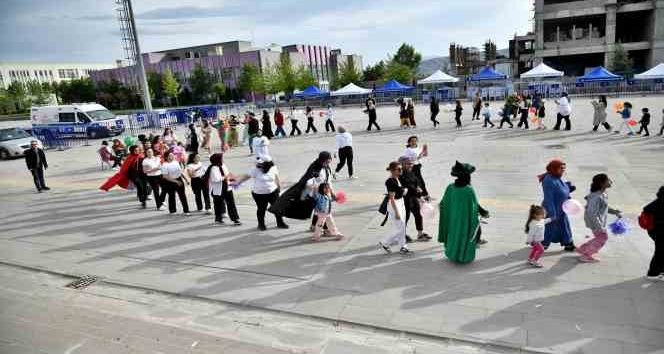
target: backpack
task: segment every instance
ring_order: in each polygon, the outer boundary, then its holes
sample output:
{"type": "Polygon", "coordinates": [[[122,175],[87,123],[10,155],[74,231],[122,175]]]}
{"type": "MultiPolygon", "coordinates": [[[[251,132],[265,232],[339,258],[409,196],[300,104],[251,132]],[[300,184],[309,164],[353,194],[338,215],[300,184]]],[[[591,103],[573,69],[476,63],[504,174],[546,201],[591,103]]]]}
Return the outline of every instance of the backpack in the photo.
{"type": "Polygon", "coordinates": [[[650,231],[654,229],[655,224],[653,215],[650,213],[644,211],[639,215],[638,220],[638,222],[639,226],[645,230],[650,231]]]}

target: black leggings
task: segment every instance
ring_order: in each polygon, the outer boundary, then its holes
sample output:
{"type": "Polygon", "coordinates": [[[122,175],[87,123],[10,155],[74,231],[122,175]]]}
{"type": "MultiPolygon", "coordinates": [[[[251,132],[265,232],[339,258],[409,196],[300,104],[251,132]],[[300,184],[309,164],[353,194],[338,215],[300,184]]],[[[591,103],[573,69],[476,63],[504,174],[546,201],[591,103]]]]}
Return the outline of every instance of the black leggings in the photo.
{"type": "MultiPolygon", "coordinates": [[[[601,123],[601,125],[608,131],[612,130],[611,129],[611,126],[606,122],[601,123]]],[[[600,125],[600,124],[593,126],[593,131],[597,131],[600,125]]]]}
{"type": "Polygon", "coordinates": [[[315,126],[314,125],[314,119],[312,118],[307,118],[308,122],[307,124],[307,128],[305,132],[305,133],[309,133],[311,129],[312,131],[313,129],[313,133],[317,133],[317,130],[315,126]]]}
{"type": "Polygon", "coordinates": [[[192,190],[195,197],[196,206],[198,211],[203,210],[203,199],[205,206],[205,210],[211,210],[210,199],[210,194],[208,185],[202,178],[198,177],[199,178],[191,178],[191,184],[192,190]]]}
{"type": "Polygon", "coordinates": [[[333,123],[334,122],[330,120],[326,120],[325,125],[326,132],[333,131],[331,132],[336,132],[335,127],[333,123]]]}
{"type": "Polygon", "coordinates": [[[182,178],[180,178],[181,185],[165,180],[163,187],[165,192],[168,196],[168,205],[170,213],[174,213],[177,212],[175,195],[177,194],[179,199],[182,206],[183,212],[188,213],[189,211],[188,203],[186,198],[185,187],[182,178]]]}
{"type": "Polygon", "coordinates": [[[503,128],[502,127],[504,123],[508,123],[511,129],[513,126],[513,125],[509,118],[509,115],[505,114],[502,118],[500,122],[499,128],[503,128]]]}
{"type": "Polygon", "coordinates": [[[154,196],[156,207],[159,207],[158,208],[162,206],[164,201],[163,199],[165,194],[161,194],[165,192],[160,190],[160,185],[162,180],[161,175],[157,175],[159,176],[147,176],[147,180],[148,184],[151,188],[154,196]]]}
{"type": "Polygon", "coordinates": [[[430,120],[433,122],[434,126],[435,127],[441,123],[436,119],[436,118],[439,113],[440,112],[431,112],[431,116],[430,120]]]}
{"type": "Polygon", "coordinates": [[[479,120],[481,108],[481,106],[474,106],[473,109],[473,113],[472,118],[473,120],[477,119],[479,120]]]}
{"type": "Polygon", "coordinates": [[[222,221],[224,213],[228,212],[229,218],[233,221],[239,221],[239,215],[235,204],[233,192],[231,191],[224,191],[220,196],[212,195],[213,203],[214,203],[215,221],[222,221]]]}
{"type": "Polygon", "coordinates": [[[291,129],[290,136],[296,135],[295,134],[296,131],[297,133],[297,135],[301,135],[302,133],[298,126],[298,121],[296,120],[291,120],[291,129]]]}
{"type": "MultiPolygon", "coordinates": [[[[277,189],[273,192],[268,194],[257,194],[252,191],[252,196],[255,201],[257,208],[257,219],[259,226],[265,226],[265,215],[269,205],[270,207],[278,199],[279,195],[279,189],[277,189]]],[[[275,214],[275,218],[278,225],[283,225],[284,223],[282,216],[275,214]]]]}
{"type": "Polygon", "coordinates": [[[350,177],[354,176],[353,175],[353,150],[351,146],[347,146],[339,149],[338,152],[339,158],[339,162],[334,172],[338,173],[344,167],[347,162],[348,164],[348,172],[350,177]]]}
{"type": "Polygon", "coordinates": [[[457,127],[461,127],[462,126],[461,119],[461,115],[460,113],[456,113],[455,115],[455,119],[457,126],[457,127]]]}
{"type": "Polygon", "coordinates": [[[419,203],[416,199],[411,201],[406,201],[406,217],[405,222],[407,226],[411,214],[413,214],[414,220],[415,218],[416,230],[419,232],[423,231],[423,220],[420,211],[419,203]],[[413,205],[410,207],[407,205],[413,205]]]}
{"type": "Polygon", "coordinates": [[[368,112],[369,118],[369,123],[367,129],[367,131],[370,131],[373,125],[374,126],[375,126],[377,130],[380,130],[380,128],[378,124],[377,123],[377,118],[376,111],[374,110],[369,110],[369,114],[368,112]]]}
{"type": "Polygon", "coordinates": [[[520,109],[520,119],[518,124],[517,127],[525,126],[525,129],[529,129],[528,120],[528,110],[526,109],[520,109]]]}

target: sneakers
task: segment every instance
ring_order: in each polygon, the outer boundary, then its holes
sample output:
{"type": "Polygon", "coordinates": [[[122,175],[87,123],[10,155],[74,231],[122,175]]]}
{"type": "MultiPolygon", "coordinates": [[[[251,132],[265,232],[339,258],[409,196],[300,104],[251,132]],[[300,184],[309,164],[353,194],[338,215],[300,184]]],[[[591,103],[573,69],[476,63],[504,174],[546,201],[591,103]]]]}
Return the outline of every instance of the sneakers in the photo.
{"type": "Polygon", "coordinates": [[[417,241],[422,242],[427,242],[431,240],[432,239],[428,234],[424,233],[420,235],[419,235],[417,239],[417,241]]]}
{"type": "Polygon", "coordinates": [[[599,259],[593,258],[592,256],[582,255],[579,257],[579,261],[585,263],[595,263],[599,262],[599,259]]]}
{"type": "Polygon", "coordinates": [[[537,260],[529,260],[528,263],[529,264],[534,267],[537,268],[541,268],[544,266],[537,260]]]}
{"type": "Polygon", "coordinates": [[[159,211],[163,211],[162,206],[158,206],[157,208],[156,206],[156,210],[159,211]]]}
{"type": "Polygon", "coordinates": [[[655,276],[648,275],[647,274],[646,279],[656,281],[664,281],[664,274],[662,274],[655,276]]]}
{"type": "Polygon", "coordinates": [[[45,186],[41,188],[43,189],[41,190],[49,191],[50,189],[51,188],[45,186]]]}
{"type": "Polygon", "coordinates": [[[413,254],[413,251],[412,251],[405,247],[402,247],[399,251],[400,254],[405,255],[409,255],[413,254]]]}
{"type": "Polygon", "coordinates": [[[289,226],[287,224],[283,223],[279,223],[278,225],[277,223],[277,228],[284,229],[289,229],[289,226]]]}
{"type": "Polygon", "coordinates": [[[205,209],[205,213],[208,215],[211,215],[213,213],[211,209],[207,209],[206,211],[205,209]]]}
{"type": "Polygon", "coordinates": [[[385,245],[381,242],[379,242],[378,246],[383,249],[386,253],[391,254],[392,252],[391,248],[390,247],[385,245]]]}
{"type": "Polygon", "coordinates": [[[186,216],[190,216],[193,215],[189,212],[183,212],[183,215],[186,216]]]}
{"type": "Polygon", "coordinates": [[[564,246],[564,251],[568,252],[572,252],[576,250],[576,248],[574,244],[569,244],[564,246]]]}
{"type": "Polygon", "coordinates": [[[215,220],[215,223],[219,225],[223,225],[226,223],[222,220],[224,219],[220,220],[215,220]]]}
{"type": "Polygon", "coordinates": [[[344,237],[344,235],[340,233],[338,233],[335,237],[336,240],[338,241],[343,239],[344,237]]]}
{"type": "Polygon", "coordinates": [[[243,224],[239,221],[241,220],[233,220],[233,225],[235,226],[239,226],[243,224]]]}

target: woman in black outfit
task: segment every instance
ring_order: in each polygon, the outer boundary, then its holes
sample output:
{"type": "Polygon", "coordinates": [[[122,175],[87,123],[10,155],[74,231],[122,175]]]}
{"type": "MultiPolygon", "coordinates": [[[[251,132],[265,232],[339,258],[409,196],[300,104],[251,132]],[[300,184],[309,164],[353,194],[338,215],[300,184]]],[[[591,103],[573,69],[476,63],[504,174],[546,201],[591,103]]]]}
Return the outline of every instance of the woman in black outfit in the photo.
{"type": "Polygon", "coordinates": [[[189,127],[189,144],[187,150],[188,151],[193,153],[197,153],[199,148],[199,143],[198,138],[194,124],[189,124],[188,129],[189,127]]]}
{"type": "MultiPolygon", "coordinates": [[[[408,156],[403,156],[398,159],[403,168],[402,175],[398,178],[404,188],[405,187],[407,191],[404,197],[404,201],[406,213],[405,222],[407,226],[411,213],[415,219],[416,229],[418,233],[417,241],[427,241],[431,240],[431,237],[423,231],[423,220],[420,211],[420,198],[425,196],[420,178],[417,177],[413,171],[414,161],[408,156]]],[[[414,241],[410,237],[410,236],[406,235],[406,241],[409,243],[414,241]]]]}
{"type": "Polygon", "coordinates": [[[223,154],[217,153],[210,156],[211,165],[207,169],[203,178],[204,180],[209,182],[209,186],[213,201],[215,218],[215,222],[219,224],[224,224],[223,218],[227,211],[230,218],[233,221],[235,226],[241,225],[240,218],[235,203],[232,189],[229,190],[228,181],[235,179],[223,162],[223,154]]]}
{"type": "Polygon", "coordinates": [[[272,127],[269,114],[267,110],[263,110],[262,121],[262,135],[268,138],[268,139],[272,139],[274,136],[272,129],[272,127]]]}
{"type": "Polygon", "coordinates": [[[308,134],[312,129],[313,133],[317,133],[317,129],[314,125],[314,115],[313,111],[311,107],[307,106],[306,109],[307,124],[307,128],[305,132],[306,133],[308,134]]]}
{"type": "Polygon", "coordinates": [[[365,102],[366,110],[365,112],[368,114],[369,118],[369,123],[367,129],[367,131],[371,131],[372,126],[375,126],[378,131],[380,131],[380,128],[376,121],[377,121],[376,107],[376,103],[372,96],[369,96],[365,102]]]}

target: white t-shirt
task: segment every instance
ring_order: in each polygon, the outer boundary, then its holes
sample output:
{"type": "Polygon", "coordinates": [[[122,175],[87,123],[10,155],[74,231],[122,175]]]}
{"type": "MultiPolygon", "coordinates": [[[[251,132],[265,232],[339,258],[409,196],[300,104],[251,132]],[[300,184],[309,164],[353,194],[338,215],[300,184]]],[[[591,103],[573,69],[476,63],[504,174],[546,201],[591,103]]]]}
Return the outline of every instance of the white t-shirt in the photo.
{"type": "Polygon", "coordinates": [[[326,183],[332,187],[331,179],[327,169],[326,168],[322,168],[319,173],[317,177],[312,178],[307,181],[307,186],[309,189],[313,187],[314,187],[314,191],[309,190],[307,195],[313,196],[313,195],[317,190],[318,186],[322,183],[326,183]]]}
{"type": "Polygon", "coordinates": [[[193,178],[202,178],[206,171],[206,167],[200,162],[198,163],[191,163],[186,166],[186,168],[188,171],[189,175],[193,178]]]}
{"type": "Polygon", "coordinates": [[[332,108],[328,108],[326,114],[326,120],[331,121],[333,121],[334,113],[332,108]]]}
{"type": "Polygon", "coordinates": [[[168,177],[174,179],[176,179],[182,176],[182,170],[179,163],[180,162],[174,161],[170,162],[165,162],[162,166],[162,174],[164,177],[168,177]]]}
{"type": "Polygon", "coordinates": [[[223,176],[218,166],[212,166],[210,170],[209,183],[211,194],[218,196],[222,195],[223,189],[223,182],[224,176],[228,175],[229,171],[225,164],[222,164],[221,169],[223,172],[223,176]]]}
{"type": "Polygon", "coordinates": [[[530,221],[529,226],[529,230],[527,238],[527,243],[538,242],[542,242],[544,239],[545,229],[545,225],[552,221],[549,217],[548,219],[534,220],[530,221]]]}
{"type": "Polygon", "coordinates": [[[252,142],[252,145],[254,153],[257,157],[261,157],[269,155],[269,151],[267,146],[271,143],[270,142],[268,138],[264,136],[260,136],[262,137],[255,137],[252,142]]]}
{"type": "Polygon", "coordinates": [[[408,147],[403,155],[408,157],[412,160],[415,165],[420,164],[421,164],[420,159],[420,155],[422,152],[422,147],[418,146],[413,148],[412,147],[408,147]]]}
{"type": "Polygon", "coordinates": [[[560,114],[564,116],[568,116],[571,114],[572,110],[571,106],[567,97],[561,97],[559,101],[558,109],[560,114]]]}
{"type": "Polygon", "coordinates": [[[278,176],[278,170],[276,166],[272,166],[267,173],[263,173],[263,171],[257,168],[252,169],[248,174],[250,176],[254,179],[254,184],[252,188],[252,192],[258,194],[269,194],[275,191],[278,187],[276,180],[278,176]]]}
{"type": "Polygon", "coordinates": [[[158,176],[162,174],[161,167],[161,160],[160,158],[155,156],[156,157],[148,158],[144,158],[142,163],[143,169],[147,176],[158,176]],[[151,172],[148,171],[155,169],[157,169],[155,171],[151,172]]]}
{"type": "Polygon", "coordinates": [[[340,149],[347,146],[351,146],[352,148],[352,135],[348,132],[344,132],[346,133],[341,133],[337,134],[335,138],[336,144],[336,149],[340,149]]]}

